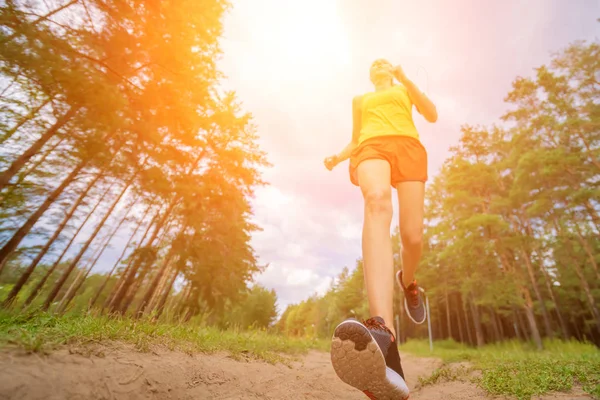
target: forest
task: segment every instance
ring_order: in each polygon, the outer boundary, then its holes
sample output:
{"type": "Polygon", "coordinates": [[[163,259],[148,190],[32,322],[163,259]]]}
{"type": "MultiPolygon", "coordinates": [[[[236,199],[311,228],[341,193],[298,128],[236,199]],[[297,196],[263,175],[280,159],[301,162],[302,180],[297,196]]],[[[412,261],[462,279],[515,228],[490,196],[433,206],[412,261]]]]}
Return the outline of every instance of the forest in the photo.
{"type": "MultiPolygon", "coordinates": [[[[10,399],[42,398],[51,386],[57,398],[309,398],[365,398],[337,377],[331,363],[332,331],[344,318],[370,318],[361,259],[346,267],[329,265],[328,277],[341,270],[323,296],[285,272],[285,264],[254,248],[252,239],[263,230],[281,228],[259,219],[255,200],[269,183],[265,170],[290,167],[268,162],[274,152],[260,136],[269,130],[269,120],[260,120],[261,111],[283,119],[280,102],[241,104],[245,87],[260,92],[260,78],[233,83],[238,92],[226,88],[227,78],[222,70],[224,19],[233,6],[230,0],[0,0],[0,348],[0,393],[10,399]],[[268,267],[282,269],[277,293],[259,278],[268,267]],[[287,306],[287,299],[303,291],[306,300],[287,306]]],[[[418,326],[405,315],[402,295],[396,290],[394,304],[399,347],[412,398],[489,398],[490,394],[526,399],[552,392],[548,398],[600,397],[600,46],[599,40],[569,42],[523,76],[506,77],[505,111],[490,125],[456,124],[453,145],[439,170],[431,171],[426,188],[423,256],[416,276],[426,295],[430,319],[418,326]]],[[[280,28],[281,37],[304,38],[304,25],[287,27],[296,10],[309,19],[321,12],[322,3],[289,2],[299,7],[264,12],[264,34],[280,28]]],[[[256,34],[253,44],[292,62],[300,57],[295,48],[256,34]]],[[[398,229],[391,231],[395,270],[401,269],[401,239],[398,229]]],[[[238,20],[263,14],[263,8],[240,1],[238,20]]],[[[522,8],[536,17],[541,32],[549,32],[549,20],[532,4],[522,8]]],[[[244,42],[227,50],[246,73],[244,42]]],[[[324,266],[297,260],[294,270],[324,273],[324,266]]],[[[461,36],[470,25],[459,19],[443,31],[461,36]]],[[[322,48],[348,39],[332,28],[322,48]]],[[[338,1],[333,9],[347,16],[358,9],[338,1]]],[[[571,29],[576,13],[594,8],[572,4],[571,29]]],[[[494,11],[487,4],[466,19],[494,11]]],[[[404,33],[386,25],[380,32],[404,33]]],[[[363,62],[357,44],[355,63],[363,62]]],[[[295,87],[304,76],[294,73],[295,87]]],[[[514,17],[507,26],[521,24],[514,17]]]]}
{"type": "MultiPolygon", "coordinates": [[[[538,349],[543,347],[543,338],[572,339],[600,344],[600,73],[600,43],[575,42],[553,55],[550,64],[538,66],[529,77],[516,77],[505,99],[507,112],[492,126],[462,125],[460,141],[451,151],[441,170],[427,186],[423,259],[417,272],[418,282],[425,289],[429,300],[433,339],[450,339],[474,346],[514,339],[533,342],[538,349]]],[[[279,329],[289,334],[327,337],[336,322],[346,317],[369,318],[360,259],[353,271],[346,268],[323,297],[316,296],[287,308],[278,324],[279,329]]],[[[400,339],[428,336],[427,324],[415,327],[403,313],[402,298],[397,295],[396,308],[400,324],[400,339]]],[[[393,238],[396,269],[401,268],[399,232],[395,232],[393,238]]]]}
{"type": "Polygon", "coordinates": [[[251,201],[255,188],[264,184],[258,169],[269,164],[256,142],[256,130],[250,114],[241,110],[235,93],[222,90],[216,63],[220,50],[218,40],[222,32],[222,17],[230,5],[220,0],[191,0],[178,2],[75,0],[50,8],[57,3],[6,1],[0,9],[0,298],[3,308],[14,310],[106,314],[184,322],[196,317],[220,327],[268,326],[276,317],[275,292],[253,284],[254,276],[263,269],[250,245],[251,234],[260,228],[251,222],[251,201]],[[106,265],[106,254],[117,252],[116,261],[106,265]]]}
{"type": "MultiPolygon", "coordinates": [[[[0,300],[3,308],[13,310],[85,313],[182,322],[195,318],[222,328],[269,327],[289,335],[328,338],[334,323],[346,317],[368,318],[361,262],[341,273],[327,293],[288,307],[277,320],[276,293],[253,282],[263,268],[250,244],[252,234],[261,228],[252,222],[251,200],[256,188],[264,184],[259,169],[270,165],[257,143],[257,129],[250,114],[241,109],[235,93],[222,90],[217,63],[223,16],[230,4],[219,0],[187,0],[182,2],[73,0],[51,9],[45,2],[6,1],[0,12],[0,300]],[[109,266],[102,262],[110,252],[119,254],[109,266]]],[[[429,300],[433,338],[450,339],[475,346],[511,339],[530,341],[541,349],[544,337],[600,342],[600,43],[576,42],[552,55],[552,61],[535,69],[530,76],[515,78],[505,100],[507,111],[493,126],[463,126],[460,140],[427,188],[424,256],[418,273],[429,300]]],[[[427,337],[427,326],[412,326],[402,311],[400,295],[396,300],[402,342],[411,337],[427,337]]],[[[393,233],[396,268],[401,268],[399,232],[393,233]]]]}

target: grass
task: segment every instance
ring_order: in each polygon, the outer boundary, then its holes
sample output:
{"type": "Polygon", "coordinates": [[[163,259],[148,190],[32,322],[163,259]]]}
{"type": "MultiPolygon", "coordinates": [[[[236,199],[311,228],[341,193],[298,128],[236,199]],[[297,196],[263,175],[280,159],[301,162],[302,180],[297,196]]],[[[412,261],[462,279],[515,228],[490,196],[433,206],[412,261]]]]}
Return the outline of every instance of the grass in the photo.
{"type": "MultiPolygon", "coordinates": [[[[522,400],[553,391],[566,392],[578,384],[595,398],[600,398],[600,352],[593,344],[545,340],[543,351],[537,351],[529,345],[513,341],[487,345],[477,349],[468,347],[452,341],[440,341],[434,343],[434,350],[431,354],[428,341],[412,340],[403,345],[400,350],[420,356],[432,356],[441,358],[446,363],[469,361],[475,369],[481,370],[481,376],[475,379],[476,383],[489,393],[495,395],[510,395],[522,400]]],[[[469,371],[457,371],[445,364],[429,378],[422,380],[422,384],[430,384],[442,379],[448,380],[465,379],[469,371]]]]}
{"type": "Polygon", "coordinates": [[[469,376],[474,370],[474,368],[462,365],[457,367],[446,365],[440,368],[436,369],[430,376],[425,378],[419,376],[419,381],[423,386],[435,384],[439,381],[446,381],[444,382],[460,380],[461,381],[467,380],[474,381],[473,379],[469,378],[469,376]]]}
{"type": "MultiPolygon", "coordinates": [[[[261,330],[249,331],[230,330],[224,331],[198,324],[187,324],[183,325],[160,323],[154,324],[144,320],[136,321],[129,319],[70,315],[59,317],[48,314],[28,314],[16,315],[0,310],[0,346],[18,346],[28,351],[44,353],[65,345],[85,345],[91,343],[116,341],[133,344],[139,351],[149,351],[155,346],[192,353],[228,352],[236,359],[252,358],[274,363],[281,362],[289,365],[290,360],[313,349],[328,351],[329,341],[286,337],[261,330]]],[[[402,345],[401,350],[419,356],[441,358],[446,363],[429,377],[421,380],[422,385],[433,384],[439,381],[465,380],[474,381],[491,395],[511,395],[521,400],[553,391],[567,392],[576,384],[596,398],[600,398],[600,351],[591,344],[574,342],[546,341],[544,351],[538,351],[527,345],[517,342],[506,342],[475,349],[450,341],[439,341],[434,343],[434,351],[430,354],[428,341],[412,340],[402,345]],[[471,365],[458,367],[449,364],[468,360],[471,365]],[[473,379],[472,370],[481,370],[481,374],[473,379]]]]}
{"type": "Polygon", "coordinates": [[[287,364],[293,357],[307,353],[311,349],[325,350],[329,345],[328,341],[290,338],[260,330],[250,331],[222,331],[215,328],[195,326],[190,324],[180,325],[160,323],[154,324],[147,321],[135,321],[128,319],[86,316],[70,316],[58,317],[47,314],[15,315],[0,312],[0,347],[11,345],[21,347],[28,351],[46,353],[58,347],[66,345],[81,345],[100,342],[117,341],[132,344],[140,351],[148,351],[154,346],[162,346],[172,350],[178,350],[190,353],[200,352],[211,353],[223,351],[228,352],[236,359],[249,358],[259,359],[272,363],[282,362],[287,364]]]}

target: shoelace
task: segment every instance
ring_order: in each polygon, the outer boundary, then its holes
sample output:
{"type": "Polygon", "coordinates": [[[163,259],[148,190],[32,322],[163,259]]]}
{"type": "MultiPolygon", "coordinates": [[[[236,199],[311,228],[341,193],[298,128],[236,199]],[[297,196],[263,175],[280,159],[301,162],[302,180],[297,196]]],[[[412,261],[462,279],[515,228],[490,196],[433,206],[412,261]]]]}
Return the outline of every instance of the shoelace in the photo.
{"type": "Polygon", "coordinates": [[[390,329],[378,320],[373,318],[371,318],[363,322],[363,323],[367,328],[372,329],[376,329],[384,331],[391,334],[393,337],[393,335],[390,329]]]}
{"type": "Polygon", "coordinates": [[[390,335],[391,341],[393,343],[396,341],[395,337],[391,330],[383,323],[377,319],[375,318],[371,318],[363,322],[363,324],[369,329],[375,330],[380,330],[385,332],[390,335]]]}
{"type": "Polygon", "coordinates": [[[408,297],[408,301],[411,306],[416,307],[419,305],[418,288],[416,281],[414,281],[409,287],[406,291],[409,295],[408,297]]]}

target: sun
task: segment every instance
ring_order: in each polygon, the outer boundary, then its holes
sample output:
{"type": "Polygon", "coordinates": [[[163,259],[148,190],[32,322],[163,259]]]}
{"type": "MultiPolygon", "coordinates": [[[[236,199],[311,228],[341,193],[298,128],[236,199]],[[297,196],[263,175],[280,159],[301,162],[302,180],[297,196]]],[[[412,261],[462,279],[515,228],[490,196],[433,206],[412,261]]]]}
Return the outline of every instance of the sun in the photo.
{"type": "Polygon", "coordinates": [[[264,67],[284,77],[296,74],[305,78],[321,76],[324,68],[330,68],[350,62],[350,47],[343,23],[340,17],[336,2],[329,0],[309,0],[289,2],[266,0],[259,2],[263,7],[260,14],[261,24],[254,24],[253,39],[261,43],[268,54],[263,55],[264,67]]]}

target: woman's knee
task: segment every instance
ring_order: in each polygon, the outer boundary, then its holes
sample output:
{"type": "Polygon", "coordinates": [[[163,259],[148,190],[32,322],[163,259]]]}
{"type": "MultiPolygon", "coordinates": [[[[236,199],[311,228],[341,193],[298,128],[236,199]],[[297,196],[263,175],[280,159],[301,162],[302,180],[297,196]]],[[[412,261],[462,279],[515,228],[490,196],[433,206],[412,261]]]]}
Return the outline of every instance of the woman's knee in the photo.
{"type": "Polygon", "coordinates": [[[391,200],[391,188],[375,188],[368,190],[364,191],[365,208],[368,213],[374,215],[386,216],[391,219],[393,212],[391,200]]]}
{"type": "Polygon", "coordinates": [[[410,249],[421,248],[423,240],[423,233],[422,229],[416,228],[412,228],[410,229],[405,229],[401,231],[401,236],[403,247],[410,249]]]}

